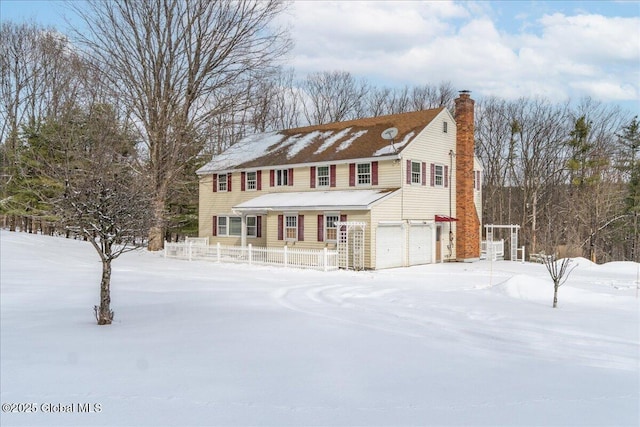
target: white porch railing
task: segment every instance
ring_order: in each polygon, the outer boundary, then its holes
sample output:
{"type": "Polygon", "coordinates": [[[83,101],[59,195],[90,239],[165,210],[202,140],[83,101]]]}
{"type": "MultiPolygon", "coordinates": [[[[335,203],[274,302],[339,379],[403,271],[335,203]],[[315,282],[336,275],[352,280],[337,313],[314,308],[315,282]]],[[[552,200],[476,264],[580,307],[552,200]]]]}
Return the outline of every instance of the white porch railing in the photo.
{"type": "Polygon", "coordinates": [[[481,242],[481,252],[480,259],[490,259],[495,260],[499,258],[504,258],[504,240],[492,241],[490,245],[488,241],[485,240],[481,242]]]}
{"type": "Polygon", "coordinates": [[[247,247],[238,246],[208,245],[204,245],[185,242],[177,243],[171,243],[165,242],[164,257],[192,260],[205,260],[217,262],[245,263],[251,265],[275,265],[293,268],[304,268],[328,271],[338,269],[338,251],[325,249],[320,250],[298,249],[291,249],[287,247],[277,248],[253,247],[250,243],[247,247]]]}

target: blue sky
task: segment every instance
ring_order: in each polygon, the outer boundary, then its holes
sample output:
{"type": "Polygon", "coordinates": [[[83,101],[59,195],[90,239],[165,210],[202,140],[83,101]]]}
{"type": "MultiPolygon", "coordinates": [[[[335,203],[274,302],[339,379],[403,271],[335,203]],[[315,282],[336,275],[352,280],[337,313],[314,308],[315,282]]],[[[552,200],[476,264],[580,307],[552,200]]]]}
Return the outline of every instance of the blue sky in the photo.
{"type": "MultiPolygon", "coordinates": [[[[443,1],[294,1],[281,23],[290,26],[295,46],[287,61],[301,77],[313,71],[343,70],[377,85],[395,86],[404,85],[436,84],[442,81],[451,81],[455,88],[471,89],[477,97],[493,95],[509,99],[525,96],[543,96],[555,102],[574,100],[587,96],[609,103],[615,103],[636,114],[640,114],[640,1],[475,1],[465,2],[443,1]]],[[[32,20],[45,25],[52,25],[65,32],[63,1],[1,0],[0,19],[16,21],[32,20]]]]}

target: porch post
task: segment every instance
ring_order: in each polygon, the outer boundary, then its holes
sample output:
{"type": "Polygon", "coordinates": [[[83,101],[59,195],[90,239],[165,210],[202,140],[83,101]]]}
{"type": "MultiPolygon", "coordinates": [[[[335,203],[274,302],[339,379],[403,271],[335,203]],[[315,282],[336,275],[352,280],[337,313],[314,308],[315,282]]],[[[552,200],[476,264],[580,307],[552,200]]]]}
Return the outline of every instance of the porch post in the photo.
{"type": "Polygon", "coordinates": [[[246,213],[242,213],[241,216],[241,247],[245,248],[247,244],[246,223],[246,213]]]}

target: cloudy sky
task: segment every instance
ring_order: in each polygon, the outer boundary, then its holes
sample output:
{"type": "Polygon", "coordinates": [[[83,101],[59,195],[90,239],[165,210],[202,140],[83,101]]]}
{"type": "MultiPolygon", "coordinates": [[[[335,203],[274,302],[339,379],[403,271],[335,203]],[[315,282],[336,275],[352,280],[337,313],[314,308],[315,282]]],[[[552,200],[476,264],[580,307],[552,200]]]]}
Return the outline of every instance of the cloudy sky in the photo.
{"type": "MultiPolygon", "coordinates": [[[[282,21],[291,27],[295,48],[287,60],[301,78],[308,72],[341,70],[380,86],[420,85],[450,81],[455,88],[472,90],[475,96],[494,95],[505,98],[540,95],[554,101],[575,100],[587,95],[605,102],[613,102],[640,115],[640,1],[392,1],[294,1],[282,21]]],[[[58,1],[1,0],[0,18],[16,21],[31,19],[46,25],[55,25],[64,30],[60,17],[64,10],[58,1]]]]}

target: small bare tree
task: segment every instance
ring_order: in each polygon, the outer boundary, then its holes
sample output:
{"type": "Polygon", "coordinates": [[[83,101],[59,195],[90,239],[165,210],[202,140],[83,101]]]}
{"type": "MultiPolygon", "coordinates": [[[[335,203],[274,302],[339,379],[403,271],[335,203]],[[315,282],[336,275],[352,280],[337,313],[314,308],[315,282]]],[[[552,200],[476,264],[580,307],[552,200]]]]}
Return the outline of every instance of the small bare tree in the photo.
{"type": "Polygon", "coordinates": [[[102,274],[100,286],[100,304],[93,307],[98,325],[112,324],[113,314],[110,305],[111,263],[122,254],[135,249],[143,244],[152,218],[151,197],[143,174],[138,166],[135,141],[117,118],[114,109],[107,105],[96,105],[87,113],[80,113],[68,118],[64,123],[49,123],[44,126],[42,138],[58,152],[56,157],[42,165],[42,172],[48,174],[54,182],[59,183],[60,194],[52,200],[54,211],[65,228],[81,235],[92,244],[102,261],[102,274]]]}
{"type": "Polygon", "coordinates": [[[570,274],[577,265],[576,263],[571,266],[572,262],[572,258],[564,258],[560,260],[557,260],[555,255],[551,255],[543,257],[543,262],[554,284],[554,289],[553,308],[557,308],[558,296],[558,290],[567,280],[570,274]]]}

